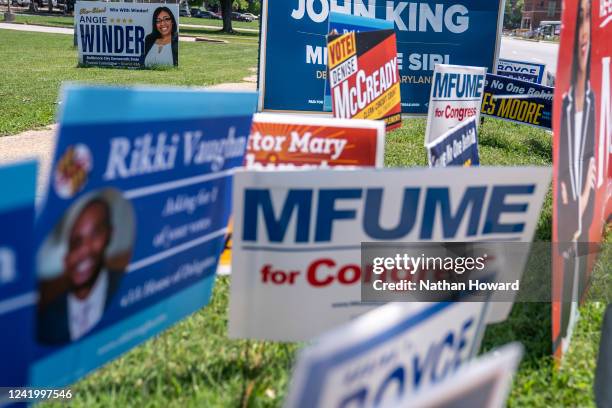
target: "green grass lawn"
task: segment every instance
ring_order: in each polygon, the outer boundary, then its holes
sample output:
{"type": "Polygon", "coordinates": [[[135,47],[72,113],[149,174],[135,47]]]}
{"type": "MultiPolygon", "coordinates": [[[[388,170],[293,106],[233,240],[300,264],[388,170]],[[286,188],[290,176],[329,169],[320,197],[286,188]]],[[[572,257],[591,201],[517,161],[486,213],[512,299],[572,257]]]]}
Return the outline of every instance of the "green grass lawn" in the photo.
{"type": "Polygon", "coordinates": [[[77,68],[77,52],[73,45],[73,37],[68,35],[35,33],[6,30],[0,30],[0,69],[3,78],[0,82],[0,136],[13,134],[53,123],[60,84],[65,81],[81,81],[114,84],[155,84],[203,86],[226,82],[240,82],[242,78],[253,74],[247,69],[257,65],[257,44],[225,44],[180,42],[179,67],[165,70],[124,70],[97,68],[77,68]]]}
{"type": "MultiPolygon", "coordinates": [[[[74,385],[74,407],[136,406],[167,407],[199,406],[214,407],[276,407],[281,405],[289,385],[292,364],[301,345],[253,341],[231,341],[226,338],[229,278],[218,278],[211,304],[175,326],[74,385]]],[[[561,369],[555,373],[551,356],[550,305],[541,303],[523,303],[515,305],[508,321],[488,327],[483,343],[482,353],[512,341],[522,341],[526,352],[509,400],[509,407],[594,407],[591,392],[603,305],[589,302],[581,309],[582,317],[575,333],[571,349],[561,369]]],[[[486,118],[480,133],[481,160],[484,165],[551,165],[551,135],[544,131],[486,118]]],[[[386,144],[386,165],[391,167],[426,165],[427,157],[422,146],[425,123],[421,118],[404,122],[403,128],[389,135],[386,144]]],[[[539,239],[550,239],[551,198],[546,201],[537,232],[539,239]]],[[[609,263],[612,258],[612,250],[603,261],[609,263]]]]}
{"type": "MultiPolygon", "coordinates": [[[[211,304],[178,324],[102,368],[73,386],[75,397],[71,405],[77,407],[137,406],[154,407],[209,407],[224,406],[275,407],[281,404],[286,393],[296,352],[301,345],[251,341],[231,341],[226,338],[229,278],[219,278],[211,304]]],[[[239,81],[257,61],[257,44],[225,44],[181,43],[181,68],[156,71],[134,71],[75,67],[77,58],[70,36],[17,32],[0,30],[0,70],[5,74],[0,86],[0,136],[53,123],[60,82],[71,80],[117,84],[145,83],[201,86],[220,82],[239,81]]],[[[561,369],[554,374],[551,356],[550,306],[546,304],[516,304],[508,321],[487,328],[482,351],[516,340],[524,344],[526,351],[509,402],[510,407],[592,407],[591,387],[603,305],[589,302],[581,310],[582,317],[575,332],[572,347],[561,369]]],[[[545,131],[487,118],[479,131],[482,165],[551,165],[551,135],[545,131]]],[[[427,158],[423,147],[424,119],[405,120],[403,128],[389,135],[386,144],[386,166],[426,166],[427,158]]],[[[549,193],[536,232],[536,239],[547,240],[551,235],[551,201],[549,193]]],[[[612,257],[609,250],[602,265],[610,265],[612,257]]]]}

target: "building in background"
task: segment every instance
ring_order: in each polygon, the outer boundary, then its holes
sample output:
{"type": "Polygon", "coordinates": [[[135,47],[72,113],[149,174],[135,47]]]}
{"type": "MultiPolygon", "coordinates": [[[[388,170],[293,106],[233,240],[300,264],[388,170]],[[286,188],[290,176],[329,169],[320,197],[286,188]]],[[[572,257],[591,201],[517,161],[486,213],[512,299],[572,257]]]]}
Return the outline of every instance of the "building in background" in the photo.
{"type": "Polygon", "coordinates": [[[559,21],[561,16],[561,0],[524,0],[524,4],[521,23],[521,29],[534,30],[540,26],[542,21],[559,21]]]}

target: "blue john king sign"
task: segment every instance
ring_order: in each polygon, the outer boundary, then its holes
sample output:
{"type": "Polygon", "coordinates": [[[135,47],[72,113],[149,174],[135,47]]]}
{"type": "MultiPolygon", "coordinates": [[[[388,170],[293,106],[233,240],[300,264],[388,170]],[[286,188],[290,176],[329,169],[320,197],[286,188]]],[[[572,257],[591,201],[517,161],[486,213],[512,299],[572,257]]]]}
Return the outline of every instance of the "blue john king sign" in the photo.
{"type": "Polygon", "coordinates": [[[402,91],[402,112],[408,114],[426,114],[430,92],[431,76],[436,63],[487,67],[492,72],[498,48],[500,1],[472,0],[463,2],[449,1],[422,1],[418,2],[369,0],[264,0],[263,9],[260,63],[260,108],[269,111],[322,111],[327,61],[326,38],[329,12],[335,12],[392,21],[397,34],[398,58],[402,91]]]}

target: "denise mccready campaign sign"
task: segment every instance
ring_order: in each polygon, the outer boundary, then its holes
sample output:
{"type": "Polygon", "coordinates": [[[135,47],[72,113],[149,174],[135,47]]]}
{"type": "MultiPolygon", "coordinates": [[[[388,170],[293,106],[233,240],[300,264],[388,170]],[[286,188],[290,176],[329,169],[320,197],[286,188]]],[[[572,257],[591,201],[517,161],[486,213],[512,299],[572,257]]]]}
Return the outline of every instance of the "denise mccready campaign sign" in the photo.
{"type": "Polygon", "coordinates": [[[157,66],[178,66],[178,4],[111,3],[103,2],[81,1],[75,5],[75,24],[80,64],[87,66],[119,67],[128,68],[145,68],[157,66]]]}

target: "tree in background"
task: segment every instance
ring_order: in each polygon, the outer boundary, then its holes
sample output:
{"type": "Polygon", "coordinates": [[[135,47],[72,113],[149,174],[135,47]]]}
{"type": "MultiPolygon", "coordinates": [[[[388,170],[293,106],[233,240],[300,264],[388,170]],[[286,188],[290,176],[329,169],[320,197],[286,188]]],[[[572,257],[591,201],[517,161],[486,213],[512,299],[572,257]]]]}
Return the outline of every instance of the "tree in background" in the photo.
{"type": "Polygon", "coordinates": [[[522,18],[522,14],[524,6],[524,0],[506,0],[505,4],[504,17],[504,22],[503,26],[507,29],[511,29],[520,28],[522,18]]]}
{"type": "Polygon", "coordinates": [[[232,22],[232,11],[247,10],[253,12],[252,10],[260,10],[260,0],[208,0],[204,2],[210,7],[216,8],[222,14],[223,20],[223,27],[222,31],[228,33],[233,33],[232,22]]]}

